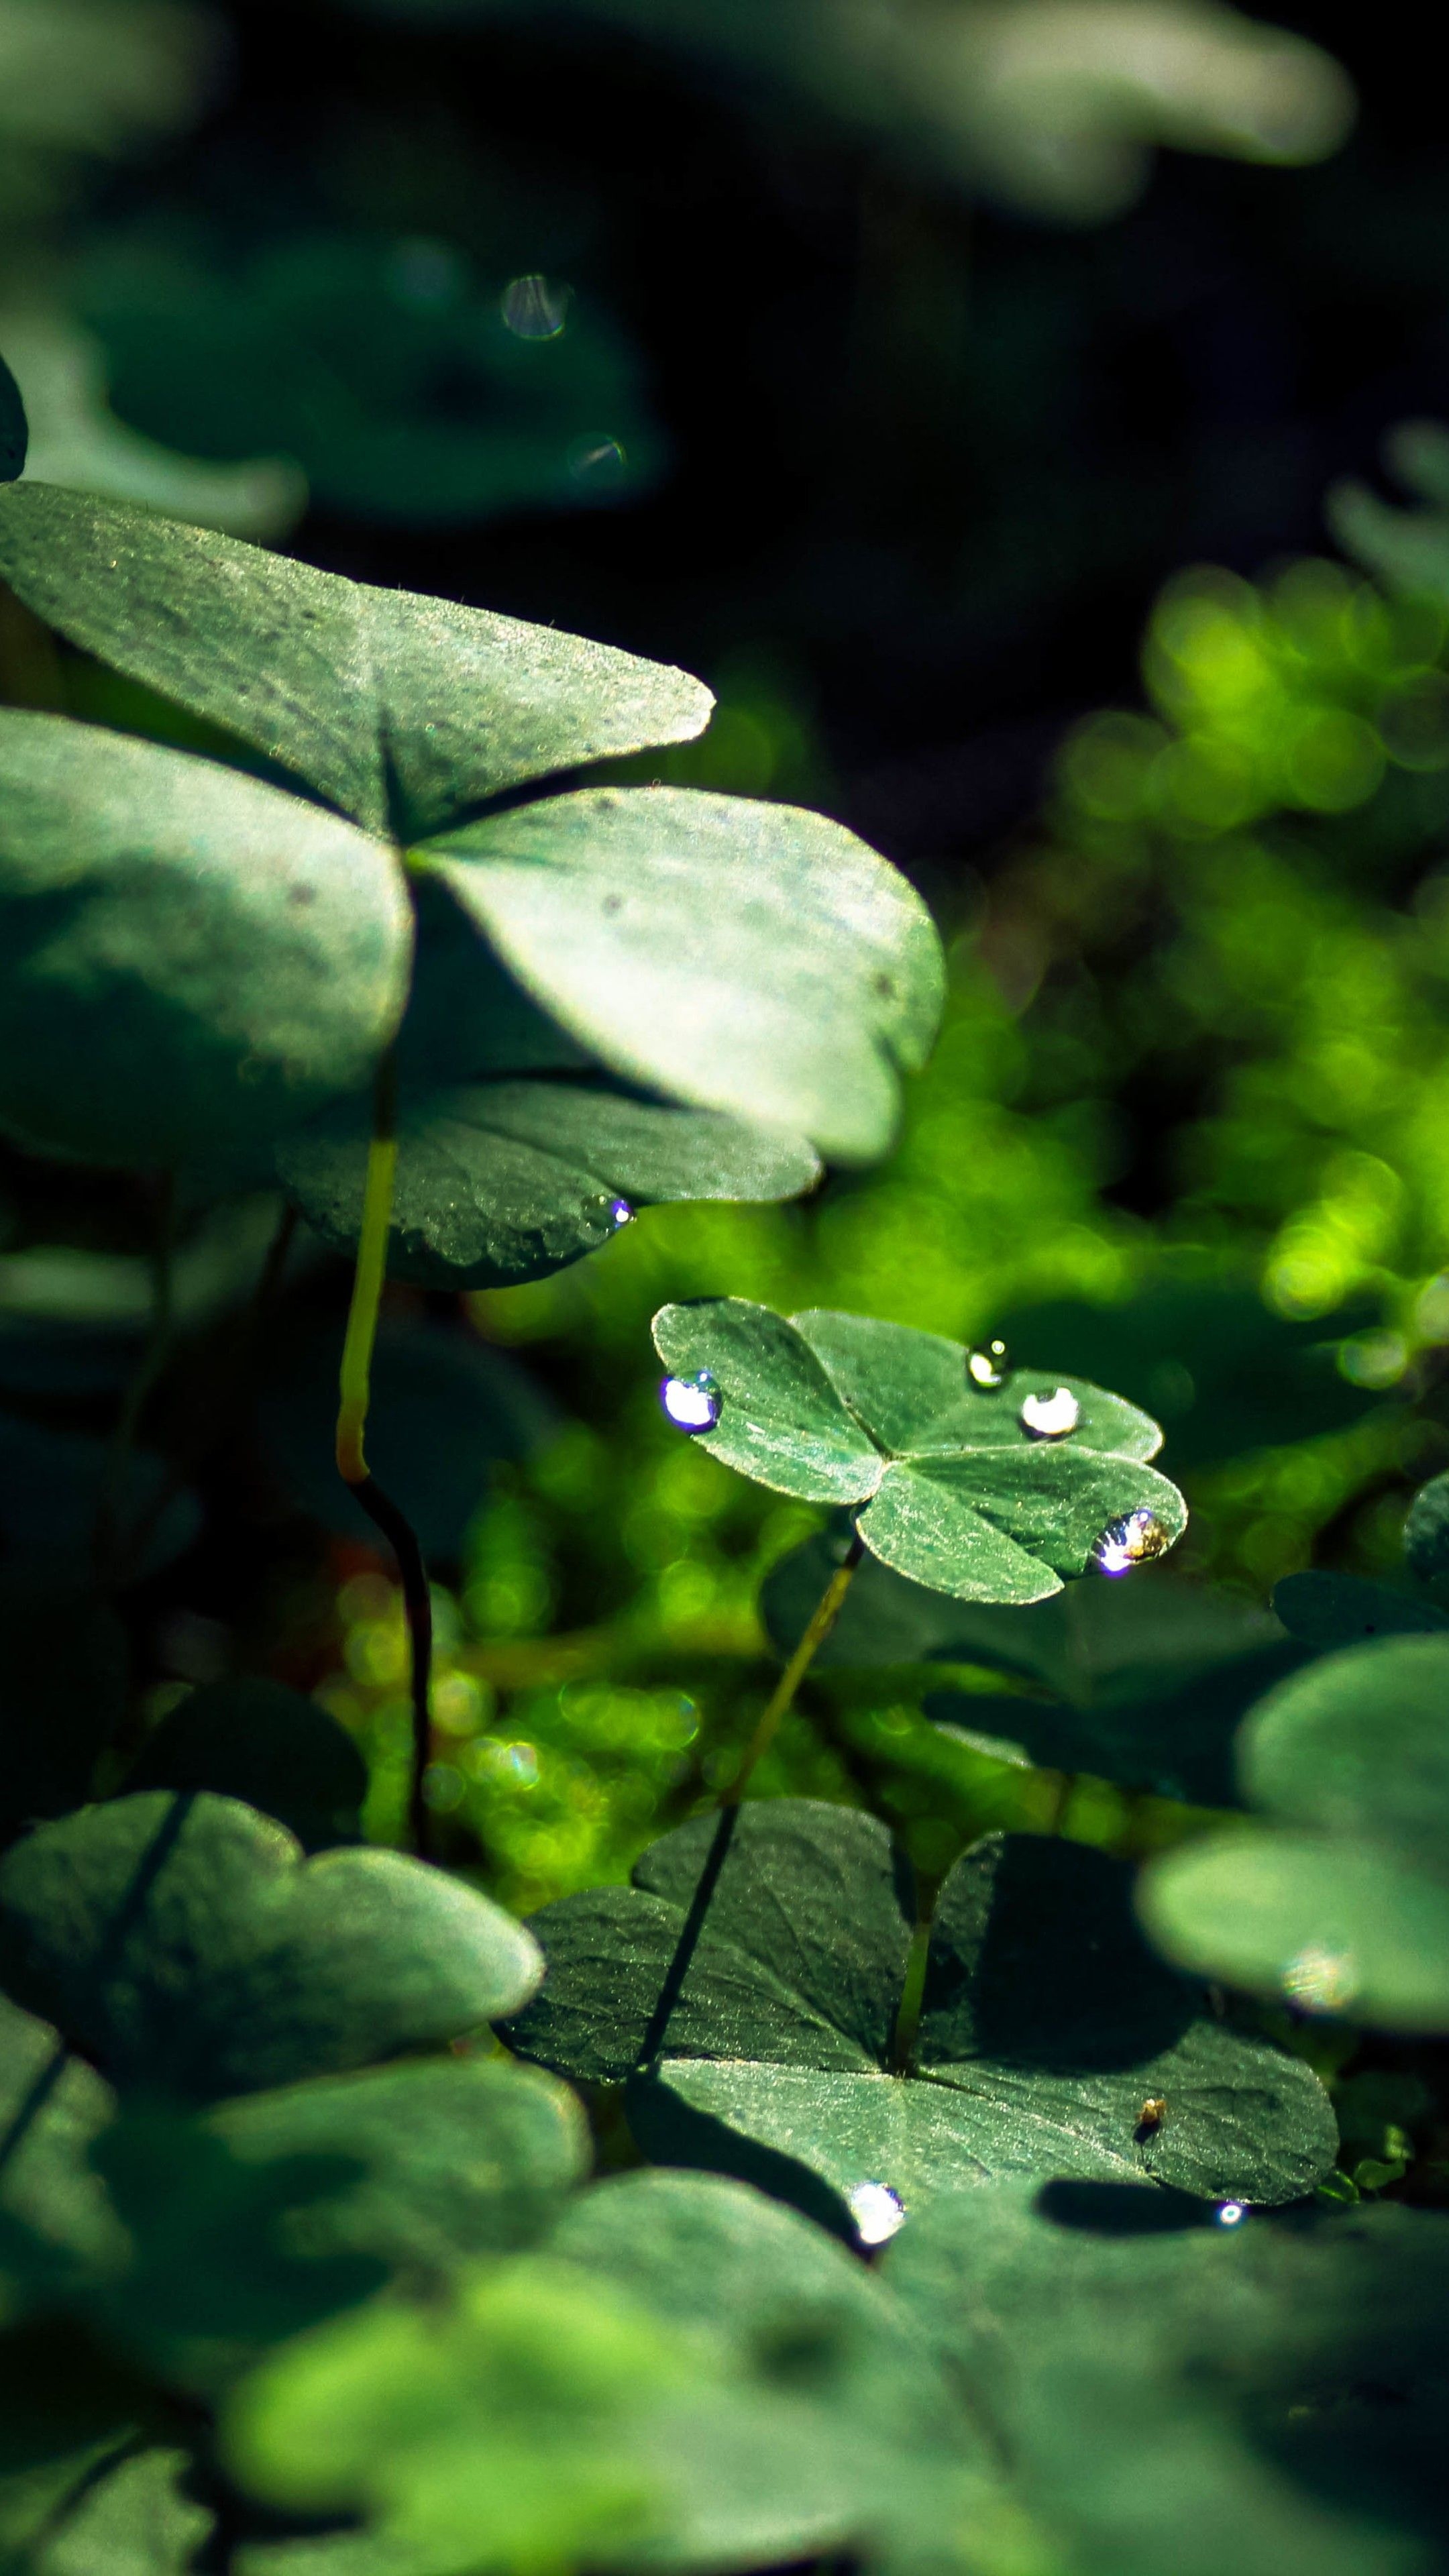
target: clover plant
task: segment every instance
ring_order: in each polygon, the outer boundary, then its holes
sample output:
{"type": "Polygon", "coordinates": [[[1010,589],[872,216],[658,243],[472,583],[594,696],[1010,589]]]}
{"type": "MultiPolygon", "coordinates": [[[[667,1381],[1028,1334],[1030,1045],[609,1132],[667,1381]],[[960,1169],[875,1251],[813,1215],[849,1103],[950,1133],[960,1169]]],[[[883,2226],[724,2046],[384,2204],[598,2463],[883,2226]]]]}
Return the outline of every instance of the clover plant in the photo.
{"type": "MultiPolygon", "coordinates": [[[[407,1301],[541,1276],[603,1244],[651,1200],[790,1196],[888,1146],[899,1082],[929,1047],[941,989],[937,937],[912,889],[838,824],[755,801],[610,784],[604,762],[699,731],[710,702],[686,675],[458,604],[369,589],[143,513],[13,481],[0,497],[0,565],[33,701],[0,709],[0,1126],[41,1168],[137,1176],[155,1218],[153,1328],[127,1383],[106,1342],[48,1349],[79,1420],[8,1402],[0,1430],[11,1552],[0,1603],[0,2568],[37,2576],[485,2576],[839,2566],[980,2576],[1433,2576],[1441,2473],[1449,2217],[1385,2201],[1414,2157],[1412,2084],[1371,2066],[1330,2096],[1361,2021],[1399,2036],[1449,2031],[1444,1509],[1431,1486],[1409,1525],[1414,1590],[1305,1575],[1281,1588],[1277,1621],[1156,1568],[1188,1518],[1149,1414],[1099,1387],[875,1318],[709,1297],[655,1317],[673,1435],[820,1517],[761,1602],[779,1674],[723,1772],[685,1771],[674,1825],[639,1856],[630,1883],[581,1890],[522,1923],[426,1848],[430,1597],[403,1442],[384,1490],[363,1448],[377,1358],[379,1441],[409,1364],[407,1301]],[[272,1378],[305,1484],[325,1465],[337,1378],[337,1465],[399,1556],[411,1613],[414,1853],[363,1842],[364,1763],[334,1715],[278,1678],[213,1679],[137,1725],[125,1613],[200,1521],[184,1438],[138,1447],[177,1334],[241,1255],[260,1277],[202,1448],[282,1324],[297,1246],[353,1264],[346,1333],[309,1307],[272,1378]],[[1153,1790],[1163,1852],[1135,1885],[1132,1854],[1053,1832],[980,1832],[938,1873],[918,1873],[869,1804],[767,1794],[785,1729],[809,1730],[841,1676],[876,1670],[986,1758],[1153,1790]],[[260,1189],[282,1215],[270,1249],[225,1203],[260,1189]],[[1186,1801],[1258,1810],[1200,1830],[1186,1801]]],[[[425,1440],[505,1448],[528,1434],[484,1354],[440,1371],[429,1349],[425,1440]]],[[[0,377],[0,447],[18,472],[24,425],[0,377]]],[[[136,1322],[135,1252],[115,1251],[114,1295],[136,1322]]]]}

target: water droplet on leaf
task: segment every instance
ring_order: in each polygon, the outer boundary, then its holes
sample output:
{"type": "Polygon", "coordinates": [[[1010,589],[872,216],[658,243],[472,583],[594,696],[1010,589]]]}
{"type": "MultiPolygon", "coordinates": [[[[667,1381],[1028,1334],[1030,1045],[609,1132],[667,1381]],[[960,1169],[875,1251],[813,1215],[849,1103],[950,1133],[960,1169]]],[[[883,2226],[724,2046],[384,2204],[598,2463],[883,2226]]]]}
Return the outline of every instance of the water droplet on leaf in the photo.
{"type": "Polygon", "coordinates": [[[1054,1440],[1064,1438],[1078,1427],[1081,1417],[1080,1403],[1070,1389],[1060,1386],[1052,1390],[1029,1395],[1020,1406],[1019,1419],[1023,1429],[1034,1438],[1054,1440]]]}
{"type": "Polygon", "coordinates": [[[1220,2226],[1229,2228],[1239,2226],[1248,2214],[1246,2205],[1237,2201],[1226,2201],[1218,2206],[1214,2213],[1216,2223],[1220,2226]]]}
{"type": "Polygon", "coordinates": [[[677,1427],[694,1434],[710,1430],[719,1422],[723,1402],[716,1381],[709,1371],[701,1371],[688,1378],[665,1378],[660,1389],[660,1401],[667,1416],[677,1427]]]}
{"type": "Polygon", "coordinates": [[[634,1220],[635,1212],[630,1203],[621,1197],[613,1200],[610,1207],[611,1220],[616,1228],[621,1228],[634,1220]]]}
{"type": "Polygon", "coordinates": [[[1099,1570],[1109,1577],[1121,1576],[1139,1564],[1152,1561],[1166,1552],[1171,1543],[1168,1532],[1154,1514],[1144,1508],[1135,1511],[1109,1524],[1096,1543],[1093,1555],[1099,1570]]]}
{"type": "Polygon", "coordinates": [[[1009,1354],[1005,1342],[995,1338],[983,1347],[971,1349],[967,1354],[966,1373],[969,1384],[978,1390],[991,1391],[1003,1385],[1010,1370],[1009,1354]]]}
{"type": "Polygon", "coordinates": [[[865,2247],[875,2247],[888,2242],[904,2224],[907,2212],[898,2194],[888,2184],[871,2179],[859,2185],[850,2196],[849,2205],[860,2244],[865,2247]]]}

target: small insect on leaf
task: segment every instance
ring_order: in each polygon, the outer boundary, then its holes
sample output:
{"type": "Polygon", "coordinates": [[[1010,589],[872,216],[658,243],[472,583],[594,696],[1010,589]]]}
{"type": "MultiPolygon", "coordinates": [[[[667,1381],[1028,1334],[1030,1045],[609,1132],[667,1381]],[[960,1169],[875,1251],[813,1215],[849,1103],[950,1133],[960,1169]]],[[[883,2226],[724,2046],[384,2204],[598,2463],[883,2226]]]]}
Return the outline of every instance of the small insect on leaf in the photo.
{"type": "Polygon", "coordinates": [[[1143,2143],[1159,2131],[1167,2115],[1168,2105],[1166,2096],[1151,2096],[1143,2102],[1134,2134],[1137,2143],[1143,2143]]]}

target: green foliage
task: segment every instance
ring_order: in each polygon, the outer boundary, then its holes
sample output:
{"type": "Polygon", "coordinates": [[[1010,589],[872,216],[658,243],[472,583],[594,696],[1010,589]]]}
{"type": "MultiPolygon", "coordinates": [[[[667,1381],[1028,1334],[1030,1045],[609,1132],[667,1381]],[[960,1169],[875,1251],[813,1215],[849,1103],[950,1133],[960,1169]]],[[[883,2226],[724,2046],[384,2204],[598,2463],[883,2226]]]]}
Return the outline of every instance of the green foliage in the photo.
{"type": "MultiPolygon", "coordinates": [[[[758,791],[828,776],[805,720],[758,682],[701,745],[709,692],[666,666],[394,585],[388,555],[318,540],[372,585],[36,481],[0,492],[0,1127],[0,1531],[0,2549],[6,2576],[420,2576],[842,2565],[913,2576],[1432,2576],[1442,2562],[1444,2089],[1430,2041],[1449,2030],[1442,1475],[1397,1527],[1408,1482],[1442,1465],[1444,969],[1434,896],[1394,909],[1405,872],[1447,820],[1440,445],[1409,442],[1428,523],[1351,505],[1389,594],[1326,565],[1173,584],[1147,638],[1148,713],[1090,719],[1066,745],[1046,817],[1002,862],[891,1175],[824,1174],[879,1157],[942,1014],[941,944],[914,890],[841,825],[758,791]],[[410,1550],[406,1626],[366,1516],[331,1473],[341,1269],[359,1249],[395,1280],[370,1377],[369,1463],[446,1579],[427,1589],[410,1550]],[[478,1334],[570,1337],[546,1395],[478,1334]]],[[[371,238],[265,244],[231,303],[182,297],[197,445],[285,444],[334,507],[435,525],[550,494],[596,386],[618,426],[630,370],[527,276],[523,303],[398,297],[386,170],[371,238]]],[[[1217,12],[800,15],[786,62],[771,15],[624,7],[632,33],[791,82],[1015,202],[1099,215],[1130,197],[1153,138],[1292,159],[1337,130],[1345,94],[1324,57],[1217,12]]],[[[24,434],[0,370],[0,452],[24,434]]]]}
{"type": "Polygon", "coordinates": [[[1442,1865],[1449,1797],[1444,1710],[1449,1677],[1449,1642],[1436,1635],[1402,1635],[1350,1647],[1286,1682],[1253,1712],[1243,1734],[1241,1756],[1244,1791],[1278,1827],[1270,1836],[1211,1837],[1157,1863],[1144,1885],[1145,1920],[1168,1954],[1199,1971],[1319,2013],[1351,2012],[1357,2020],[1401,2030],[1449,2030],[1449,1887],[1442,1865]]]}
{"type": "Polygon", "coordinates": [[[145,2084],[199,2100],[359,2065],[462,2033],[522,2000],[536,1979],[535,1952],[530,1939],[481,1896],[396,1854],[342,1850],[305,1860],[291,1835],[236,1801],[205,1792],[187,1796],[145,1791],[38,1828],[0,1863],[0,1971],[14,1997],[50,2017],[122,2084],[145,2084]]]}

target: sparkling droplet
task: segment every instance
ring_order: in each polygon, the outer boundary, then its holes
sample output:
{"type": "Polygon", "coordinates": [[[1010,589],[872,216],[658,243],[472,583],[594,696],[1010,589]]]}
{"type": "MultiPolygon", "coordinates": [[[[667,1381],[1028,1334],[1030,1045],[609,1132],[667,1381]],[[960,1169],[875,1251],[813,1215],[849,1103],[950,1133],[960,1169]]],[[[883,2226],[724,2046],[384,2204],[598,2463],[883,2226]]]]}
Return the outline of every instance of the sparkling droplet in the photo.
{"type": "Polygon", "coordinates": [[[584,436],[572,443],[568,455],[568,471],[575,488],[587,492],[609,492],[621,486],[627,473],[628,460],[625,448],[618,439],[606,434],[584,436]]]}
{"type": "Polygon", "coordinates": [[[522,340],[544,341],[558,337],[565,327],[570,296],[569,288],[554,285],[542,274],[528,274],[513,279],[505,289],[501,301],[502,318],[508,330],[522,340]]]}
{"type": "Polygon", "coordinates": [[[1058,1385],[1053,1391],[1044,1391],[1028,1396],[1020,1407],[1019,1419],[1024,1430],[1032,1437],[1053,1440],[1064,1438],[1078,1427],[1081,1417],[1080,1403],[1070,1389],[1058,1385]]]}
{"type": "Polygon", "coordinates": [[[1093,1556],[1100,1571],[1110,1577],[1122,1576],[1138,1564],[1152,1561],[1166,1552],[1171,1543],[1169,1534],[1154,1514],[1144,1508],[1110,1523],[1096,1543],[1093,1556]]]}
{"type": "Polygon", "coordinates": [[[966,1374],[970,1386],[982,1391],[992,1391],[1003,1385],[1010,1371],[1009,1355],[1005,1341],[994,1339],[986,1345],[969,1350],[966,1361],[966,1374]]]}
{"type": "Polygon", "coordinates": [[[905,2223],[906,2210],[898,2194],[887,2184],[871,2179],[859,2185],[850,2196],[849,2204],[860,2244],[865,2247],[875,2247],[888,2242],[905,2223]]]}
{"type": "Polygon", "coordinates": [[[1351,1952],[1335,1950],[1317,1943],[1302,1950],[1283,1969],[1281,1984],[1288,2001],[1308,2010],[1341,2010],[1349,2004],[1359,1988],[1356,1964],[1351,1952]]]}
{"type": "Polygon", "coordinates": [[[667,1416],[677,1427],[694,1434],[713,1429],[719,1420],[723,1404],[717,1383],[709,1371],[701,1371],[689,1378],[665,1378],[660,1389],[660,1401],[667,1416]]]}
{"type": "Polygon", "coordinates": [[[1215,2221],[1219,2226],[1230,2228],[1240,2225],[1248,2214],[1246,2205],[1237,2201],[1226,2201],[1217,2207],[1214,2213],[1215,2221]]]}
{"type": "Polygon", "coordinates": [[[635,1212],[630,1203],[620,1196],[611,1203],[610,1212],[611,1221],[616,1228],[620,1228],[634,1221],[635,1212]]]}

